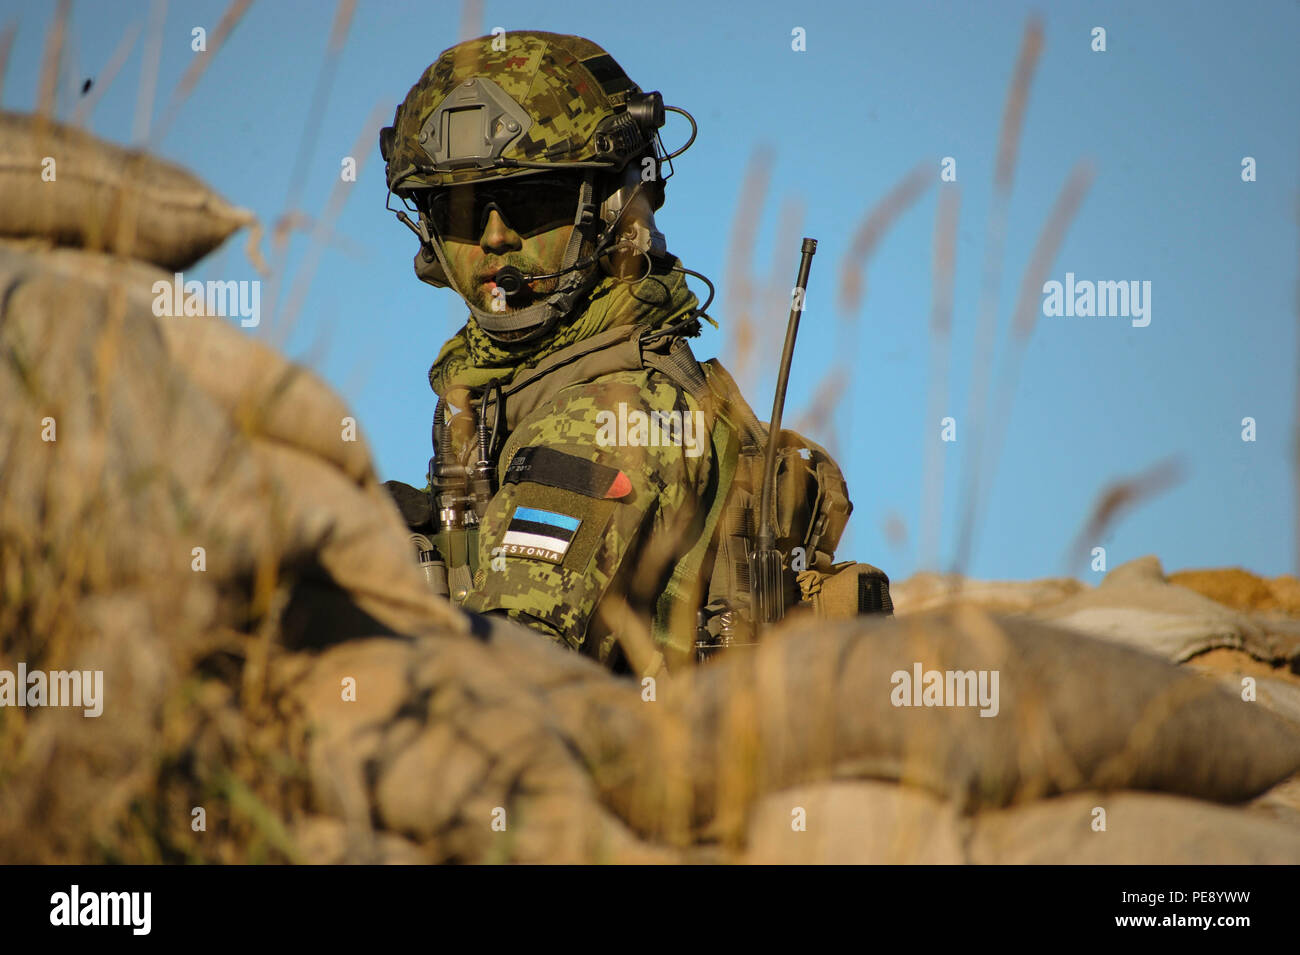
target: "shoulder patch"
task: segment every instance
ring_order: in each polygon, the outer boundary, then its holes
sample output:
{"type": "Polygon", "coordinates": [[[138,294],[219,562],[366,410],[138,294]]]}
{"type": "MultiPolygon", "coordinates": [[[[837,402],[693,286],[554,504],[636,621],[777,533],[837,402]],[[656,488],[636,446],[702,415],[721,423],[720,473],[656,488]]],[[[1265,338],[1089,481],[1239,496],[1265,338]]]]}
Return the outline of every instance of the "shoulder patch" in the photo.
{"type": "Polygon", "coordinates": [[[513,499],[502,511],[507,515],[504,524],[484,537],[480,530],[480,543],[491,553],[494,546],[503,547],[503,556],[528,559],[555,564],[562,570],[585,574],[593,556],[605,540],[610,521],[617,510],[628,506],[612,499],[599,499],[562,489],[527,481],[502,489],[513,499]]]}
{"type": "Polygon", "coordinates": [[[562,562],[582,523],[581,518],[539,508],[521,505],[516,506],[502,540],[506,555],[539,559],[558,564],[562,562]]]}
{"type": "Polygon", "coordinates": [[[503,481],[507,484],[529,482],[574,492],[588,497],[616,500],[627,496],[632,490],[630,479],[623,471],[543,446],[524,447],[515,454],[507,468],[503,481]]]}

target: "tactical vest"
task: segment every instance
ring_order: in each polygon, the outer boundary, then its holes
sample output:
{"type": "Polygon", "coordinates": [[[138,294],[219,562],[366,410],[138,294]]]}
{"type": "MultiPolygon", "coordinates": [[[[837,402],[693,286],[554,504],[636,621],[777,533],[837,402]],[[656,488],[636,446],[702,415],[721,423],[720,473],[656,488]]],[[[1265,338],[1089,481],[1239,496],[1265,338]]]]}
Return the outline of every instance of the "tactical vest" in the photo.
{"type": "MultiPolygon", "coordinates": [[[[659,335],[639,324],[612,328],[551,354],[498,390],[485,392],[475,407],[476,415],[494,418],[500,400],[507,433],[561,389],[622,371],[654,369],[697,401],[708,420],[718,483],[699,535],[676,565],[666,589],[657,601],[651,633],[660,647],[702,658],[715,649],[753,643],[749,560],[757,542],[759,501],[767,433],[730,375],[715,358],[700,365],[683,337],[659,335]]],[[[824,448],[790,430],[781,430],[772,517],[777,547],[783,556],[784,605],[789,608],[802,604],[824,614],[843,617],[854,613],[891,612],[887,576],[869,565],[834,564],[834,552],[852,509],[842,472],[824,448]]],[[[470,538],[446,557],[454,597],[459,582],[468,582],[475,568],[477,549],[470,538]]]]}

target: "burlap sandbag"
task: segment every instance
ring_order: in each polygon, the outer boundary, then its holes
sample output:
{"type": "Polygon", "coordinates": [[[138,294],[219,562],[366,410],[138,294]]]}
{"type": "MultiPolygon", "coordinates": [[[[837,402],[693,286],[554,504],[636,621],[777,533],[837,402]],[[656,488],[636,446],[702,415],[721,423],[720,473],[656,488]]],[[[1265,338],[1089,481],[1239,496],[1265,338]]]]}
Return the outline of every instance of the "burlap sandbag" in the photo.
{"type": "Polygon", "coordinates": [[[765,797],[757,806],[749,823],[747,862],[766,864],[1163,864],[1295,864],[1300,862],[1300,831],[1261,813],[1162,794],[1085,792],[1051,798],[1008,809],[986,811],[964,818],[942,801],[916,788],[877,782],[841,783],[792,788],[765,797]]]}
{"type": "Polygon", "coordinates": [[[1293,723],[1300,733],[1300,678],[1280,667],[1275,668],[1260,662],[1241,651],[1220,649],[1199,656],[1186,663],[1187,667],[1217,681],[1231,694],[1249,702],[1253,695],[1253,702],[1293,723]]]}
{"type": "Polygon", "coordinates": [[[196,384],[217,401],[243,427],[253,433],[300,450],[332,463],[351,480],[360,482],[372,472],[370,449],[355,419],[341,399],[312,371],[292,363],[221,319],[192,320],[161,317],[159,321],[170,354],[196,384]]]}
{"type": "Polygon", "coordinates": [[[193,174],[170,162],[108,143],[84,131],[30,115],[0,111],[0,236],[48,238],[62,245],[123,254],[175,270],[187,268],[221,244],[237,229],[256,224],[252,212],[230,205],[193,174]]]}
{"type": "MultiPolygon", "coordinates": [[[[275,435],[242,419],[223,393],[211,394],[169,350],[167,343],[179,338],[181,353],[211,355],[211,349],[184,350],[185,335],[219,341],[231,368],[267,369],[284,381],[288,364],[211,318],[156,319],[146,303],[140,267],[123,269],[121,282],[103,261],[77,278],[66,267],[50,268],[51,254],[22,254],[0,246],[0,347],[6,357],[0,376],[4,399],[0,428],[0,474],[6,488],[0,518],[13,539],[28,542],[9,558],[31,565],[25,591],[43,592],[33,578],[52,573],[44,589],[58,591],[66,559],[95,573],[105,588],[146,582],[161,589],[200,572],[229,583],[253,581],[262,599],[283,579],[321,579],[332,583],[382,626],[410,633],[437,626],[464,633],[464,616],[430,594],[411,558],[408,535],[390,499],[350,442],[300,442],[298,436],[330,433],[342,406],[320,382],[305,373],[292,375],[283,400],[293,408],[267,419],[282,426],[275,435]],[[44,419],[53,419],[58,438],[42,441],[44,419]],[[289,417],[297,417],[299,431],[289,429],[289,417]],[[203,547],[201,572],[194,547],[203,547]],[[163,332],[158,321],[177,323],[163,332]]],[[[58,258],[90,262],[100,256],[63,251],[58,258]]]]}
{"type": "Polygon", "coordinates": [[[971,604],[992,613],[1019,613],[1041,609],[1085,590],[1085,585],[1072,578],[1045,578],[1026,581],[985,581],[922,571],[901,582],[895,581],[890,585],[895,614],[906,615],[960,603],[971,604]]]}
{"type": "Polygon", "coordinates": [[[1268,620],[1237,611],[1184,587],[1166,582],[1159,560],[1150,555],[1124,564],[1111,571],[1099,586],[1032,613],[1036,617],[1105,639],[1134,646],[1179,663],[1203,652],[1223,647],[1242,649],[1262,660],[1290,659],[1300,655],[1300,627],[1283,620],[1268,620]]]}
{"type": "Polygon", "coordinates": [[[1251,812],[1283,823],[1291,827],[1295,832],[1300,832],[1300,774],[1277,785],[1251,802],[1248,807],[1251,812]]]}
{"type": "Polygon", "coordinates": [[[949,805],[923,790],[884,782],[860,781],[794,787],[766,796],[756,805],[747,829],[747,850],[743,861],[753,864],[843,865],[864,864],[959,864],[965,861],[962,846],[963,820],[949,805]]]}
{"type": "MultiPolygon", "coordinates": [[[[595,695],[613,689],[626,710],[647,717],[631,693],[585,657],[564,652],[531,633],[528,644],[469,641],[410,642],[363,640],[332,647],[310,660],[286,659],[275,680],[285,686],[304,725],[310,726],[306,762],[315,810],[343,822],[356,841],[364,845],[373,827],[401,835],[415,844],[429,861],[519,862],[533,864],[674,862],[674,852],[641,840],[597,799],[589,778],[594,765],[581,758],[553,703],[555,694],[584,686],[595,695]],[[517,667],[520,647],[550,678],[541,683],[532,679],[531,666],[517,667]],[[355,681],[356,701],[341,701],[339,687],[347,677],[355,681]]],[[[334,854],[313,855],[305,861],[367,861],[342,847],[334,854]]]]}
{"type": "Polygon", "coordinates": [[[968,844],[969,861],[976,864],[1114,865],[1119,864],[1167,865],[1300,864],[1300,831],[1262,815],[1168,795],[1123,792],[1106,794],[1093,792],[1072,794],[1007,810],[984,812],[974,818],[973,834],[968,844]]]}
{"type": "MultiPolygon", "coordinates": [[[[156,319],[170,354],[187,376],[222,407],[245,432],[294,447],[334,464],[350,478],[359,482],[371,471],[371,453],[363,433],[341,399],[317,374],[292,362],[221,318],[198,316],[160,316],[156,319]]],[[[40,267],[50,274],[81,280],[125,294],[135,311],[152,311],[154,281],[171,283],[173,277],[149,264],[127,258],[51,247],[38,240],[0,240],[0,247],[39,256],[40,267]]]]}
{"type": "MultiPolygon", "coordinates": [[[[1287,722],[1220,689],[1211,681],[1146,654],[1024,618],[991,618],[970,608],[954,615],[924,614],[883,622],[819,622],[770,637],[751,655],[734,654],[728,664],[702,669],[683,704],[690,711],[698,743],[693,764],[701,813],[723,816],[762,793],[818,779],[873,778],[905,781],[950,798],[967,811],[1088,788],[1156,790],[1227,802],[1245,800],[1300,769],[1300,734],[1287,722]],[[982,717],[977,706],[893,706],[895,672],[912,673],[915,662],[924,670],[997,671],[999,683],[996,716],[982,717]]],[[[735,821],[722,821],[721,829],[734,832],[735,821]]]]}

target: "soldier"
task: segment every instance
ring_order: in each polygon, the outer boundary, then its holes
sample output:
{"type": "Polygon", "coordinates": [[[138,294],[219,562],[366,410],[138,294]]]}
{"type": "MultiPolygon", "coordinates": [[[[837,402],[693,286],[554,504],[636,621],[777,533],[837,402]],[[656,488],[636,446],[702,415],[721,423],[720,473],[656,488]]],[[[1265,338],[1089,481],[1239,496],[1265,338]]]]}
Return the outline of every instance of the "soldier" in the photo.
{"type": "MultiPolygon", "coordinates": [[[[685,282],[689,271],[669,252],[653,218],[664,199],[664,159],[659,135],[666,109],[658,92],[643,93],[604,50],[582,37],[518,31],[469,41],[445,51],[414,85],[380,138],[389,189],[415,217],[393,210],[421,240],[414,267],[423,282],[453,289],[470,307],[466,324],[442,349],[428,375],[437,398],[429,495],[390,481],[390,488],[419,539],[425,565],[438,571],[435,584],[470,612],[508,616],[617,670],[646,668],[648,647],[672,663],[690,660],[697,644],[744,642],[745,568],[752,536],[752,474],[767,435],[720,364],[698,364],[686,343],[707,316],[685,282]]],[[[792,562],[786,585],[798,601],[797,570],[830,571],[832,551],[850,507],[838,469],[822,450],[783,431],[782,450],[804,451],[801,483],[780,500],[793,501],[781,540],[793,550],[802,547],[805,567],[792,562]]]]}

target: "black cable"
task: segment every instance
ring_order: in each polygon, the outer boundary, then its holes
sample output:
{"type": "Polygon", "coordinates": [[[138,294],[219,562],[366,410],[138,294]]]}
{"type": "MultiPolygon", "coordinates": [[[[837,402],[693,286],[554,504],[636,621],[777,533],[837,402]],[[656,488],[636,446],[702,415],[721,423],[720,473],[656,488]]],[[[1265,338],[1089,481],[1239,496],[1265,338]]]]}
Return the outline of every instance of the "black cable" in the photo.
{"type": "Polygon", "coordinates": [[[674,112],[684,116],[691,125],[692,129],[691,135],[685,144],[673,152],[663,157],[663,161],[668,161],[684,153],[694,142],[698,133],[698,126],[693,116],[684,109],[672,106],[665,105],[664,110],[674,112]]]}
{"type": "Polygon", "coordinates": [[[715,292],[713,283],[703,274],[679,265],[672,266],[669,270],[691,275],[703,281],[709,287],[709,295],[704,304],[692,309],[687,318],[674,324],[649,332],[642,337],[642,342],[650,342],[666,336],[677,334],[684,334],[688,337],[699,334],[699,319],[703,317],[708,318],[706,311],[713,300],[715,292]]]}
{"type": "Polygon", "coordinates": [[[711,304],[715,296],[715,288],[712,282],[703,274],[693,270],[685,268],[684,266],[674,266],[672,270],[681,272],[697,278],[704,282],[709,288],[709,294],[704,304],[693,310],[698,315],[704,315],[711,304]]]}

